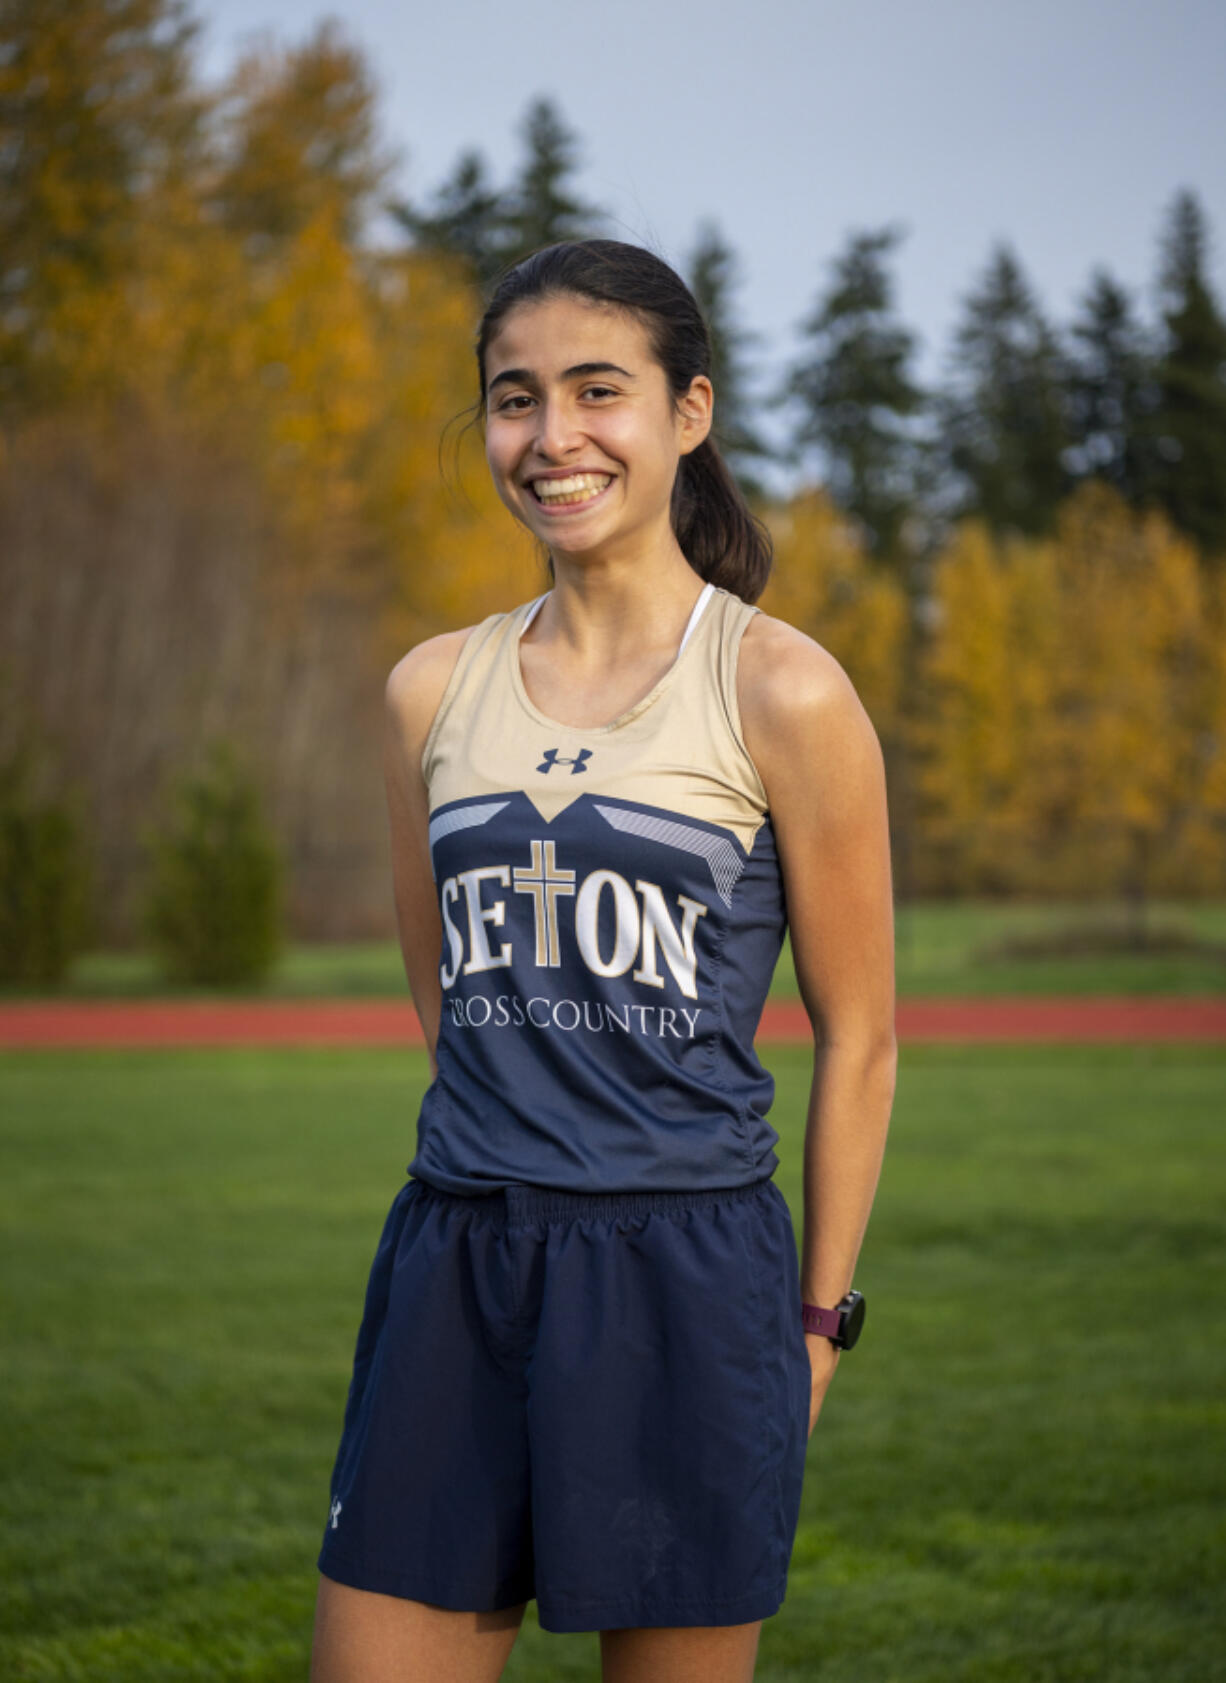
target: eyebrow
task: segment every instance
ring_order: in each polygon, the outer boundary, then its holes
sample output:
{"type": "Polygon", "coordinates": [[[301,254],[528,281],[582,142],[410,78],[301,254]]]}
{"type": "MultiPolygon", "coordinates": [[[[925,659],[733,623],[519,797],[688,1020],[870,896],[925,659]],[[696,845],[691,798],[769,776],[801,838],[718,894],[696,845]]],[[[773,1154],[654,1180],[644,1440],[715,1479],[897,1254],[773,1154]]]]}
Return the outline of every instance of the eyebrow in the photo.
{"type": "MultiPolygon", "coordinates": [[[[566,379],[589,376],[601,373],[617,373],[628,379],[634,379],[633,375],[618,365],[607,361],[593,361],[575,365],[563,371],[562,378],[566,379]]],[[[500,383],[537,384],[537,378],[530,369],[517,368],[501,371],[489,384],[487,391],[492,392],[500,383]]]]}

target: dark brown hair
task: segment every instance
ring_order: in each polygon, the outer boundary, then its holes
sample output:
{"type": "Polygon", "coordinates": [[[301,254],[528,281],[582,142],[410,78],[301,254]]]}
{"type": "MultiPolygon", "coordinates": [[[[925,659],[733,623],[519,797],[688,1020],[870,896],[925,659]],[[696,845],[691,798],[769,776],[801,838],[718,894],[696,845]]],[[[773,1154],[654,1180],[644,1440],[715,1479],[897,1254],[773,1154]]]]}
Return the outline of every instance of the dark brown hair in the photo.
{"type": "MultiPolygon", "coordinates": [[[[504,272],[495,282],[476,337],[481,417],[486,413],[485,357],[503,319],[518,304],[558,296],[571,296],[619,308],[639,319],[647,330],[652,354],[664,371],[674,402],[684,396],[696,375],[710,375],[711,351],[708,328],[689,286],[668,264],[645,248],[618,241],[594,238],[557,243],[535,251],[504,272]]],[[[671,524],[683,553],[699,576],[753,603],[765,589],[772,563],[771,537],[762,521],[752,513],[710,434],[700,445],[680,458],[671,501],[671,524]]]]}

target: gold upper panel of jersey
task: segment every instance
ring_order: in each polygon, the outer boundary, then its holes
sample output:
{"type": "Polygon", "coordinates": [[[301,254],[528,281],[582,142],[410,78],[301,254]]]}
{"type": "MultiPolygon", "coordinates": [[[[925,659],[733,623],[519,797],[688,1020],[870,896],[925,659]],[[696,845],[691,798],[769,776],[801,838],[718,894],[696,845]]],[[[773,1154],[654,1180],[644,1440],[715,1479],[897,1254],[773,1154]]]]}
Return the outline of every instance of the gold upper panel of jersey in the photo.
{"type": "Polygon", "coordinates": [[[541,598],[483,619],[469,634],[440,703],[421,757],[432,812],[451,803],[521,790],[548,823],[585,791],[596,792],[725,828],[748,854],[768,811],[765,788],[743,742],[736,692],[736,668],[740,639],[757,608],[718,586],[706,586],[701,611],[677,658],[649,693],[617,719],[599,728],[570,726],[547,718],[528,697],[519,660],[519,639],[541,598]],[[464,705],[454,705],[462,689],[464,705]]]}

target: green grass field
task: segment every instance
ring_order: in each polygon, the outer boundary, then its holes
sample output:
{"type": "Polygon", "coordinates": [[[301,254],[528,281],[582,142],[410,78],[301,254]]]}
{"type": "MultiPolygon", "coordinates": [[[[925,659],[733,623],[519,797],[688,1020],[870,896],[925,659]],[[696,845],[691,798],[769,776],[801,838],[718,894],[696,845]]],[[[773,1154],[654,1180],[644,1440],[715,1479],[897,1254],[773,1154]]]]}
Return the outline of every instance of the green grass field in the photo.
{"type": "MultiPolygon", "coordinates": [[[[1226,1677],[1226,1383],[1224,1238],[1226,1048],[905,1048],[883,1181],[856,1278],[871,1304],[864,1340],[841,1363],[811,1446],[787,1603],[763,1628],[758,1681],[824,1679],[828,1683],[1208,1682],[1226,1677]]],[[[300,1683],[305,1678],[318,1546],[365,1275],[385,1210],[402,1179],[427,1066],[420,1051],[6,1053],[0,1059],[3,1327],[0,1677],[131,1683],[234,1679],[300,1683]]],[[[541,1633],[532,1604],[506,1676],[521,1683],[598,1677],[598,1638],[541,1633]]],[[[801,1134],[810,1073],[807,1053],[771,1048],[783,1188],[799,1220],[801,1134]]]]}
{"type": "MultiPolygon", "coordinates": [[[[1108,944],[1129,927],[1126,909],[1116,904],[1015,904],[971,900],[898,906],[895,918],[898,995],[932,995],[1212,993],[1226,992],[1226,902],[1156,903],[1145,908],[1145,928],[1152,937],[1167,935],[1166,943],[1146,952],[1121,951],[1108,944]],[[1000,952],[1000,944],[1011,940],[1061,937],[1090,924],[1099,936],[1095,943],[1079,943],[1085,950],[1038,955],[1000,952]]],[[[262,992],[277,996],[374,996],[406,994],[402,957],[394,941],[294,946],[288,949],[262,992]]],[[[146,952],[83,954],[64,992],[71,996],[143,996],[165,992],[146,952]]],[[[775,997],[795,997],[796,988],[790,948],[785,944],[772,990],[775,997]]]]}

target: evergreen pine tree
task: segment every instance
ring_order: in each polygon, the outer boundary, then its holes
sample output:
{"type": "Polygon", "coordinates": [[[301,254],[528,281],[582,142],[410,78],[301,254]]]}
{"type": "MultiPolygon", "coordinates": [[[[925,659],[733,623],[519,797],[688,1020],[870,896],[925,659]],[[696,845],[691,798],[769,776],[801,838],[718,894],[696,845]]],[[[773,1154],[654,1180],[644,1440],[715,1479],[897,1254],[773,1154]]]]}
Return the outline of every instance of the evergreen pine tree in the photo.
{"type": "Polygon", "coordinates": [[[701,223],[687,266],[689,283],[707,324],[711,342],[711,378],[715,393],[714,439],[747,496],[757,499],[764,495],[764,488],[754,474],[752,465],[770,460],[771,451],[754,428],[745,351],[761,337],[738,326],[731,297],[737,283],[735,254],[712,219],[701,223]]]}
{"type": "Polygon", "coordinates": [[[1068,393],[1068,412],[1071,440],[1068,459],[1077,480],[1096,477],[1112,485],[1133,506],[1139,505],[1153,489],[1155,467],[1151,423],[1157,391],[1153,375],[1154,351],[1144,327],[1136,319],[1130,294],[1102,267],[1095,269],[1070,332],[1074,345],[1068,393]]]}
{"type": "Polygon", "coordinates": [[[1072,475],[1064,457],[1070,441],[1066,411],[1067,363],[1054,332],[1045,320],[1015,255],[1004,243],[997,244],[978,287],[964,301],[963,318],[956,330],[946,386],[938,401],[943,452],[956,486],[955,516],[980,515],[996,533],[1011,528],[1032,536],[1050,531],[1057,506],[1072,486],[1072,475]]]}
{"type": "Polygon", "coordinates": [[[434,193],[428,208],[419,208],[403,198],[388,205],[389,210],[418,248],[450,253],[464,258],[481,288],[486,289],[503,269],[541,246],[598,232],[604,213],[578,199],[572,184],[579,153],[577,136],[567,128],[551,100],[542,96],[530,103],[519,129],[525,152],[518,176],[502,191],[492,184],[483,156],[471,148],[460,155],[451,175],[434,193]]]}
{"type": "Polygon", "coordinates": [[[1161,284],[1166,341],[1156,372],[1160,400],[1156,422],[1158,454],[1158,495],[1171,518],[1210,554],[1226,557],[1226,323],[1207,279],[1208,227],[1196,195],[1185,189],[1175,196],[1162,241],[1161,284]]]}
{"type": "Polygon", "coordinates": [[[520,129],[526,154],[509,196],[506,221],[507,241],[503,261],[514,262],[536,249],[563,240],[595,235],[604,219],[600,211],[576,196],[572,180],[578,165],[579,148],[577,136],[567,128],[552,101],[542,95],[530,104],[520,129]]]}
{"type": "Polygon", "coordinates": [[[409,234],[417,248],[456,254],[465,260],[478,284],[485,288],[502,265],[507,244],[507,205],[504,197],[490,181],[484,157],[473,148],[460,154],[451,176],[435,191],[429,210],[418,210],[406,200],[396,200],[388,206],[391,215],[409,234]]]}
{"type": "Polygon", "coordinates": [[[794,403],[800,416],[794,435],[795,454],[802,458],[808,447],[818,446],[825,457],[827,484],[839,505],[862,521],[868,544],[879,560],[899,560],[904,525],[913,505],[923,446],[908,422],[921,413],[927,400],[908,369],[916,347],[913,334],[894,319],[893,283],[884,260],[903,235],[899,228],[888,227],[852,235],[844,252],[833,261],[833,279],[802,326],[806,349],[787,377],[780,401],[794,403]]]}

